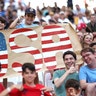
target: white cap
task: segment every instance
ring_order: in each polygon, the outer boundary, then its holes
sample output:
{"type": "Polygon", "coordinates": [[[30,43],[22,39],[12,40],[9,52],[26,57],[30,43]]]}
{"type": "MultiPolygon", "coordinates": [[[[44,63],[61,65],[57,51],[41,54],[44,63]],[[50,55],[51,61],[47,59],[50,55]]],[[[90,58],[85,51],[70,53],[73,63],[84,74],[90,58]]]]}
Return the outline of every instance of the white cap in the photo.
{"type": "Polygon", "coordinates": [[[64,12],[62,11],[58,14],[64,14],[64,12]]]}

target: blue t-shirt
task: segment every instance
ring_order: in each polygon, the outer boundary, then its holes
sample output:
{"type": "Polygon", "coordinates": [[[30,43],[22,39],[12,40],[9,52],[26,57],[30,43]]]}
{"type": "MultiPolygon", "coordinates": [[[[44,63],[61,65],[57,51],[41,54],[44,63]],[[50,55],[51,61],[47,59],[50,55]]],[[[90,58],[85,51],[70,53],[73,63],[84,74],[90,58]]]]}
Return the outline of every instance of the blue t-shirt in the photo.
{"type": "Polygon", "coordinates": [[[21,23],[16,26],[16,28],[29,28],[38,26],[38,24],[33,24],[33,23],[30,25],[26,25],[24,21],[21,22],[21,23]]]}
{"type": "Polygon", "coordinates": [[[90,69],[86,64],[84,67],[83,65],[80,69],[79,74],[79,79],[82,80],[86,80],[87,84],[88,83],[96,82],[96,69],[90,69]]]}
{"type": "MultiPolygon", "coordinates": [[[[68,79],[74,79],[79,80],[79,76],[78,73],[74,72],[75,73],[69,74],[60,87],[56,88],[58,87],[54,86],[54,91],[55,89],[56,96],[66,96],[65,84],[68,79]]],[[[63,70],[58,70],[54,72],[53,77],[53,81],[55,78],[59,78],[67,71],[63,70]]]]}

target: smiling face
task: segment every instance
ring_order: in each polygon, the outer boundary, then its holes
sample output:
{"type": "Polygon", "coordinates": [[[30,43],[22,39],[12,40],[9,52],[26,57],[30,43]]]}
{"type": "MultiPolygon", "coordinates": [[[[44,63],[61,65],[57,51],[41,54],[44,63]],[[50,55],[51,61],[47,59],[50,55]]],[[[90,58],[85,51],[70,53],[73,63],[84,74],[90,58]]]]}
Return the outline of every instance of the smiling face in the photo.
{"type": "Polygon", "coordinates": [[[30,25],[32,24],[35,18],[35,16],[34,15],[29,13],[30,14],[26,14],[25,17],[25,24],[30,25]]]}
{"type": "Polygon", "coordinates": [[[82,52],[82,54],[81,54],[83,58],[83,59],[87,64],[90,68],[93,64],[94,66],[94,61],[96,61],[96,54],[91,52],[82,52]]]}
{"type": "Polygon", "coordinates": [[[36,77],[36,72],[34,71],[32,71],[27,68],[26,67],[26,71],[22,73],[22,75],[24,79],[26,84],[30,85],[32,82],[33,84],[36,77]]]}
{"type": "Polygon", "coordinates": [[[91,44],[93,39],[93,37],[92,36],[88,34],[88,36],[87,34],[84,38],[84,42],[87,44],[91,44]]]}
{"type": "Polygon", "coordinates": [[[72,65],[75,66],[75,62],[76,62],[75,58],[70,54],[66,54],[64,60],[65,65],[68,70],[72,65]]]}

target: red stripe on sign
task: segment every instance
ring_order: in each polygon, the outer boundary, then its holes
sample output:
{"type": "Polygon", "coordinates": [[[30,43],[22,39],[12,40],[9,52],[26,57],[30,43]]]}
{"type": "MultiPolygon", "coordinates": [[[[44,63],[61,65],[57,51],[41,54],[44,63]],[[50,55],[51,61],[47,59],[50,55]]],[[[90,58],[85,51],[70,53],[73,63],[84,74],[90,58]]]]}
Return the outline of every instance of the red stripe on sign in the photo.
{"type": "MultiPolygon", "coordinates": [[[[43,39],[42,44],[46,44],[53,43],[53,40],[44,40],[43,39]]],[[[66,38],[60,38],[60,42],[61,41],[69,40],[69,37],[64,37],[66,38]]]]}
{"type": "Polygon", "coordinates": [[[15,38],[9,38],[9,42],[13,42],[15,38]]]}
{"type": "Polygon", "coordinates": [[[54,56],[52,57],[50,57],[44,58],[44,61],[47,62],[56,61],[56,57],[54,56]]]}
{"type": "Polygon", "coordinates": [[[0,77],[6,74],[4,73],[0,73],[0,77]]]}
{"type": "MultiPolygon", "coordinates": [[[[33,38],[37,38],[37,34],[32,34],[34,35],[29,35],[25,37],[33,38]]],[[[14,39],[17,37],[11,37],[13,38],[9,38],[9,42],[14,42],[14,39]]],[[[20,35],[22,35],[21,33],[20,35]]],[[[24,36],[25,36],[25,35],[24,34],[24,36]]]]}
{"type": "Polygon", "coordinates": [[[60,38],[60,41],[70,40],[69,37],[64,37],[66,38],[60,38]]]}
{"type": "Polygon", "coordinates": [[[42,36],[48,36],[52,35],[50,36],[55,35],[61,34],[65,35],[63,34],[67,32],[63,30],[64,31],[60,30],[62,31],[58,30],[60,31],[49,32],[45,33],[42,33],[42,36]]]}
{"type": "Polygon", "coordinates": [[[33,38],[37,38],[37,34],[32,35],[26,37],[33,38]]]}
{"type": "Polygon", "coordinates": [[[19,28],[21,29],[16,29],[16,30],[12,32],[12,34],[21,33],[25,32],[26,31],[31,31],[33,29],[23,28],[19,28]]]}
{"type": "Polygon", "coordinates": [[[17,62],[15,62],[12,64],[13,65],[11,66],[16,68],[17,67],[21,67],[23,65],[17,62]]]}
{"type": "Polygon", "coordinates": [[[15,46],[11,46],[9,47],[13,50],[22,48],[24,47],[18,47],[17,45],[15,46]]]}
{"type": "Polygon", "coordinates": [[[24,53],[29,53],[33,55],[36,54],[40,54],[40,51],[38,50],[31,50],[33,51],[28,51],[24,53]]]}
{"type": "MultiPolygon", "coordinates": [[[[21,52],[24,53],[29,53],[34,55],[35,54],[39,54],[41,52],[39,50],[35,50],[25,51],[27,50],[22,48],[28,48],[26,47],[21,47],[15,46],[11,46],[11,49],[15,51],[16,48],[16,50],[19,49],[17,50],[21,49],[25,52],[21,52]]],[[[18,52],[19,51],[17,51],[17,52],[18,52]]]]}
{"type": "Polygon", "coordinates": [[[8,68],[8,64],[1,64],[1,68],[8,68]]]}
{"type": "Polygon", "coordinates": [[[43,44],[53,43],[53,40],[45,40],[41,42],[43,43],[41,44],[43,44]]]}
{"type": "Polygon", "coordinates": [[[45,52],[52,51],[65,49],[72,48],[72,45],[71,44],[67,44],[65,45],[61,45],[56,47],[44,48],[42,49],[44,53],[45,52]]]}
{"type": "Polygon", "coordinates": [[[56,65],[52,66],[47,66],[48,69],[55,69],[56,67],[56,65]]]}
{"type": "Polygon", "coordinates": [[[43,60],[41,59],[36,59],[35,62],[36,66],[38,64],[43,64],[43,60]]]}
{"type": "Polygon", "coordinates": [[[37,71],[41,69],[42,68],[37,68],[36,71],[39,72],[37,71]]]}
{"type": "Polygon", "coordinates": [[[6,58],[7,59],[8,58],[8,54],[2,54],[1,56],[0,54],[0,59],[5,59],[6,58]]]}
{"type": "Polygon", "coordinates": [[[45,26],[44,29],[50,29],[57,28],[61,28],[61,26],[57,25],[47,25],[49,26],[45,26]]]}

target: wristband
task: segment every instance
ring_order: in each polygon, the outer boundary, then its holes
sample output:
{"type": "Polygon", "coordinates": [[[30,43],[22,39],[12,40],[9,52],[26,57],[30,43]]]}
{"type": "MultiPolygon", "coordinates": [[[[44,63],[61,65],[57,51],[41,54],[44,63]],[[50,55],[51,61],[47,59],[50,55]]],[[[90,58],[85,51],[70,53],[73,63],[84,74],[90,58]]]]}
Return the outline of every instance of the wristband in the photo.
{"type": "Polygon", "coordinates": [[[11,88],[9,86],[7,89],[8,92],[11,92],[11,88]]]}

